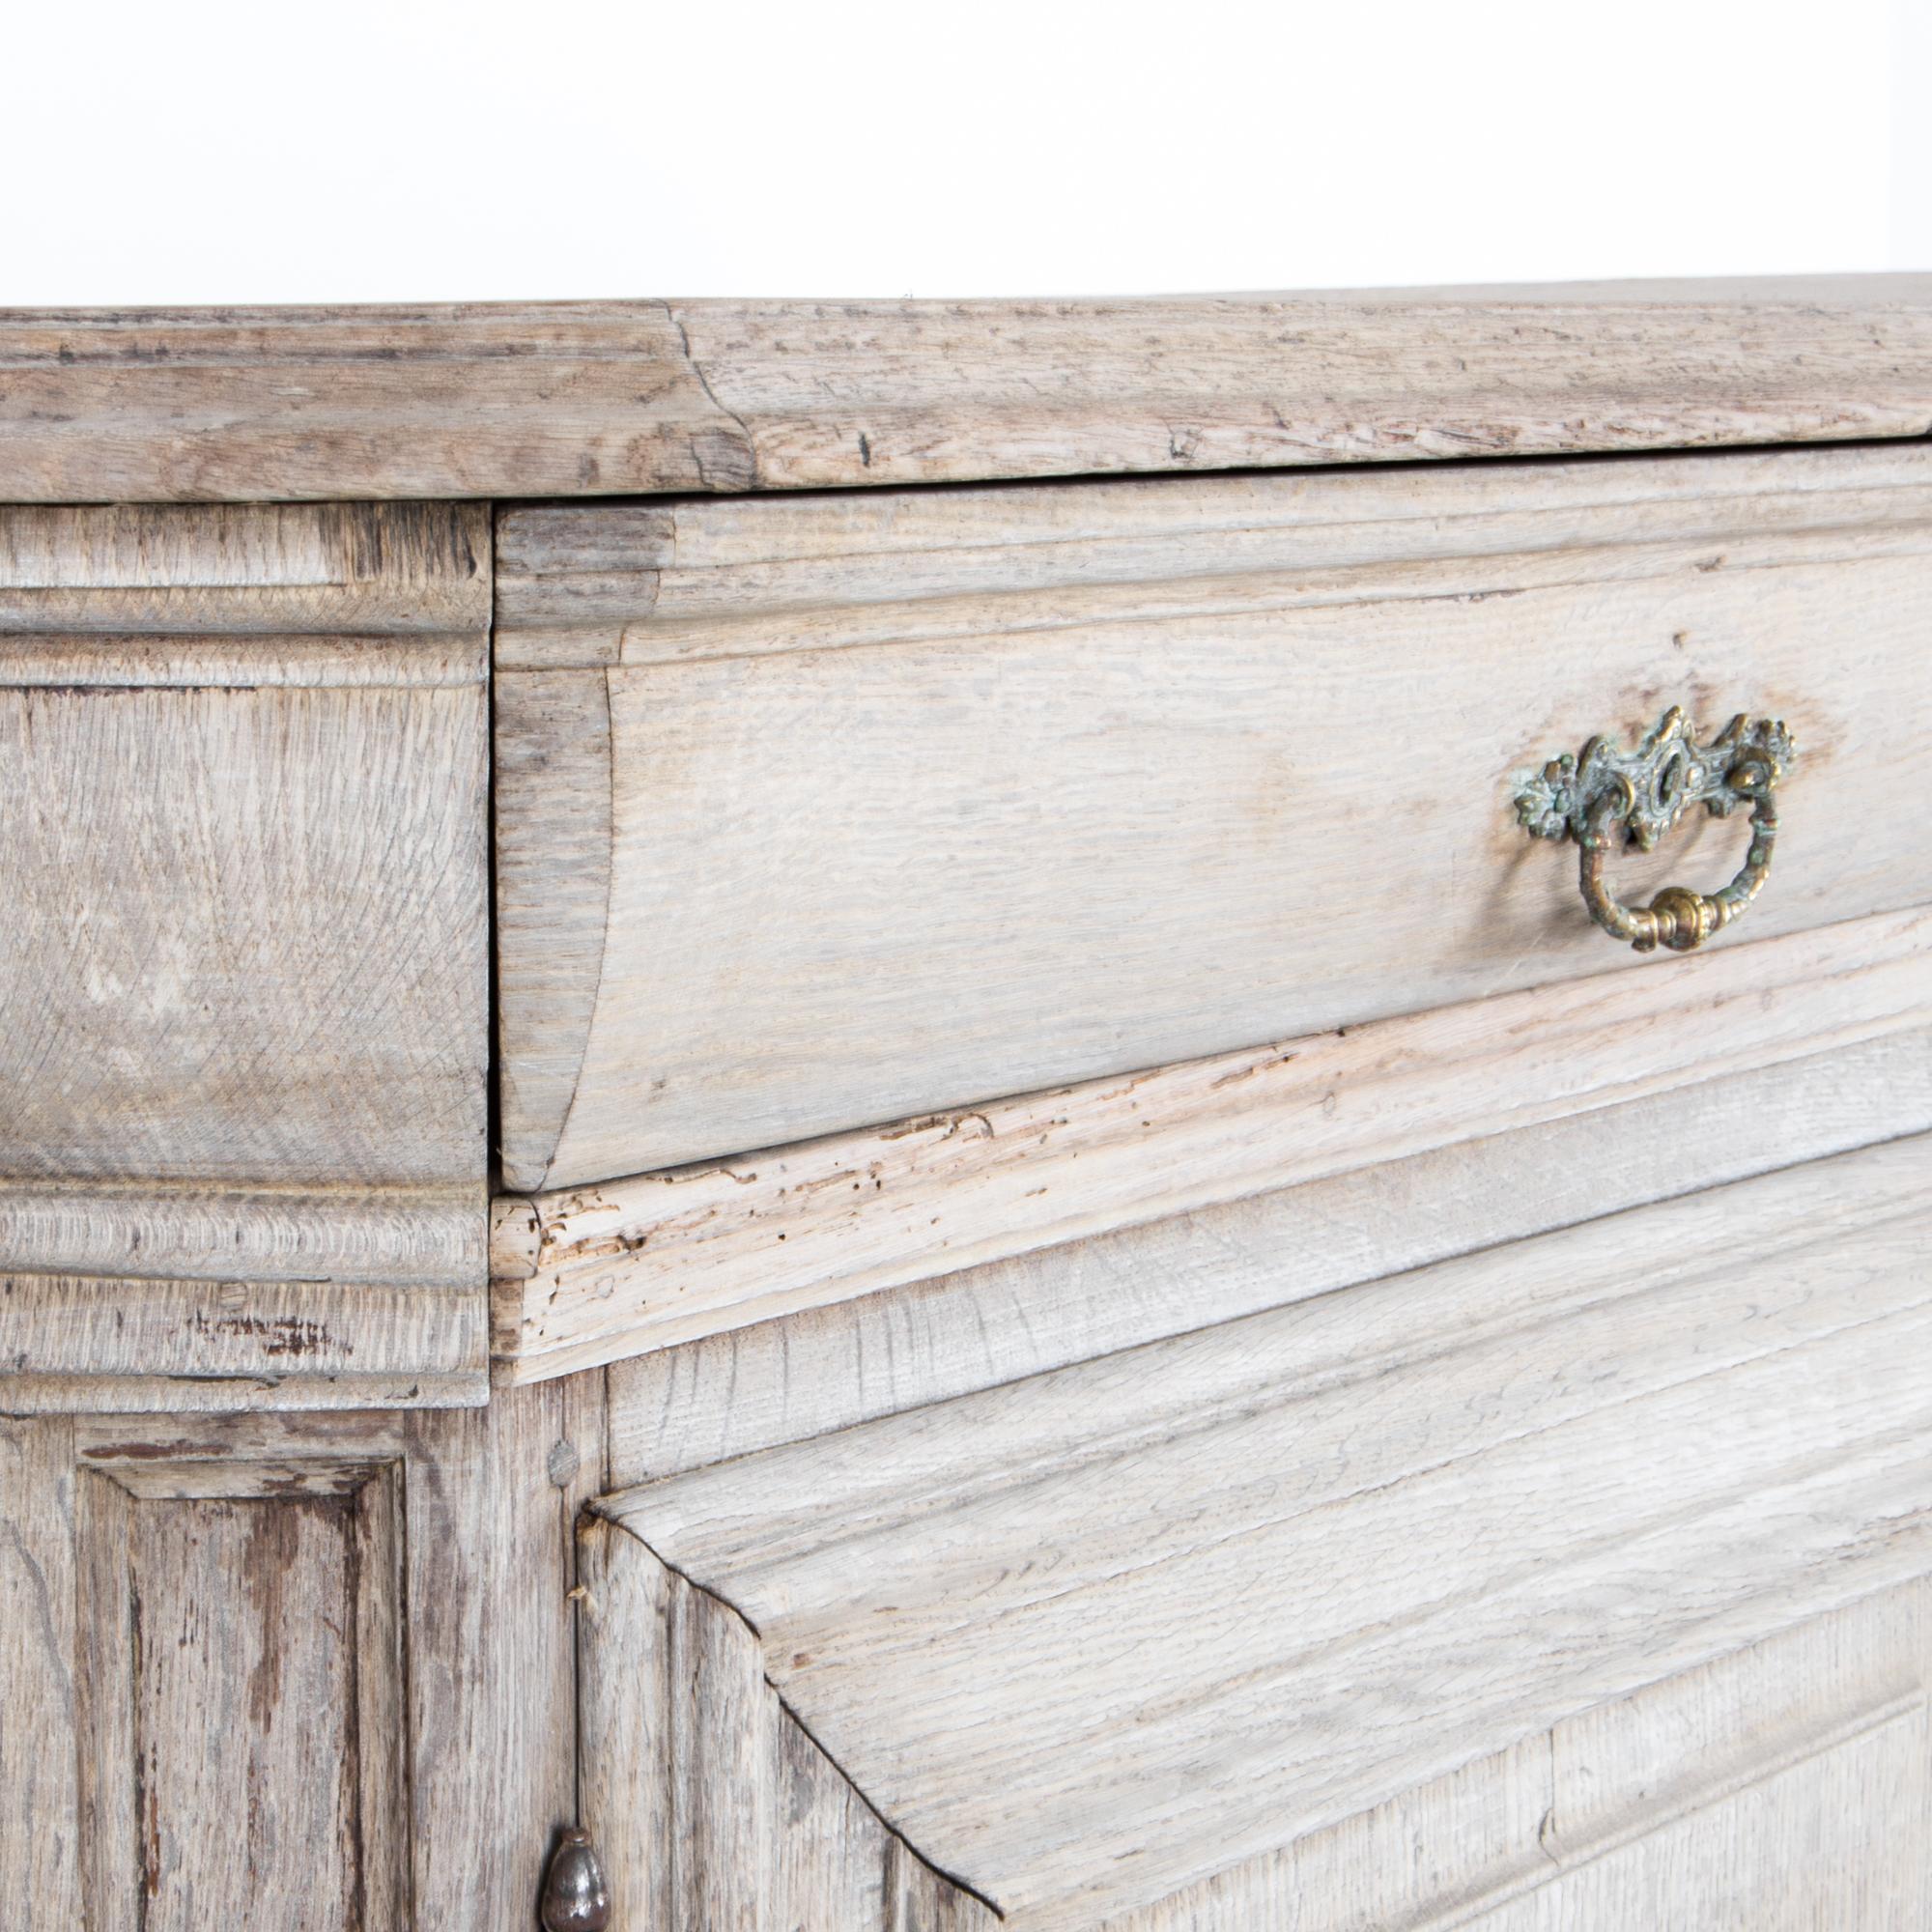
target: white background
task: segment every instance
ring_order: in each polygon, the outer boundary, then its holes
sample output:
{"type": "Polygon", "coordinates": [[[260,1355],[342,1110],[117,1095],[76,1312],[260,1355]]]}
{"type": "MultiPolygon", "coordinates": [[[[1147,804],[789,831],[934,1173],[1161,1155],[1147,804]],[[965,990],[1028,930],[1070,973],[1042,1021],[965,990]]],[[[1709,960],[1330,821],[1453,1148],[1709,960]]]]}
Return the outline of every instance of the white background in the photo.
{"type": "Polygon", "coordinates": [[[899,4],[496,0],[43,5],[8,0],[0,60],[0,303],[42,305],[676,295],[985,295],[1356,286],[1515,279],[1932,268],[1932,0],[1321,0],[1321,4],[899,0],[899,4]]]}

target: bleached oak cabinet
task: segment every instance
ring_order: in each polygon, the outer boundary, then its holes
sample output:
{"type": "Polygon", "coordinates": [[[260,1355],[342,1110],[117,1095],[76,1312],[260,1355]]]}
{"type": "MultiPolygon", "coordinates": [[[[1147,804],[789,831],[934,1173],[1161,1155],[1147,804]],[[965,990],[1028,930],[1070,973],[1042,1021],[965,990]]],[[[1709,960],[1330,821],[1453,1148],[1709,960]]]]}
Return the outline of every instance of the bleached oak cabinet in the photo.
{"type": "Polygon", "coordinates": [[[526,1932],[540,1923],[628,1932],[1919,1932],[1932,1921],[1932,277],[1109,302],[707,304],[0,316],[0,1915],[5,1932],[526,1932]]]}

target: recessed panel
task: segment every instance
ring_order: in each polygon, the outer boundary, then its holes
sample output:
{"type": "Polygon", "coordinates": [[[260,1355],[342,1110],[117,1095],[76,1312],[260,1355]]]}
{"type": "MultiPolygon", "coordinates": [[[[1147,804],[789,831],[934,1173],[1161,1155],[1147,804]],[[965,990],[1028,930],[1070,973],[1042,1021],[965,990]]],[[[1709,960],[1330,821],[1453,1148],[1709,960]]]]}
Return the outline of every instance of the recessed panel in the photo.
{"type": "Polygon", "coordinates": [[[406,1695],[398,1465],[247,1465],[159,1463],[122,1480],[92,1469],[80,1475],[83,1866],[102,1927],[179,1932],[272,1920],[277,1932],[384,1932],[407,1924],[406,1695]]]}

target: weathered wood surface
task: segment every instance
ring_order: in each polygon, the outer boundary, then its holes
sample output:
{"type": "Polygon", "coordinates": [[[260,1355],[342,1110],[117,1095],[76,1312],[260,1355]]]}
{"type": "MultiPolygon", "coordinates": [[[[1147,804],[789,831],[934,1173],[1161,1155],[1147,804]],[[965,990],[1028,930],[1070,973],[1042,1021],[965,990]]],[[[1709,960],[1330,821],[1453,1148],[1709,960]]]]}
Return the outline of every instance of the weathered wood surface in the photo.
{"type": "Polygon", "coordinates": [[[1668,1923],[1674,1911],[1689,1924],[1733,1932],[1807,1932],[1824,1925],[1880,1932],[1922,1919],[1932,1904],[1924,1852],[1925,1761],[1932,1735],[1922,1695],[1911,1707],[1875,1717],[1868,1726],[1795,1764],[1776,1767],[1658,1825],[1643,1835],[1564,1866],[1554,1881],[1475,1921],[1473,1932],[1569,1932],[1577,1927],[1668,1923]]]}
{"type": "Polygon", "coordinates": [[[1920,1137],[1699,1194],[621,1493],[603,1504],[682,1575],[737,1609],[761,1637],[764,1673],[832,1758],[920,1853],[1026,1926],[1085,1927],[1268,1853],[1546,1727],[1932,1569],[1932,1422],[1923,1369],[1932,1324],[1926,1265],[1932,1143],[1920,1137]]]}
{"type": "Polygon", "coordinates": [[[404,1606],[397,1601],[403,1531],[392,1465],[333,1465],[295,1493],[267,1493],[244,1466],[237,1483],[202,1480],[192,1497],[158,1501],[101,1473],[82,1474],[79,1538],[86,1552],[86,1612],[77,1648],[89,1922],[108,1932],[190,1932],[209,1923],[242,1923],[270,1900],[288,1901],[285,1922],[321,1932],[403,1932],[410,1922],[404,1606]]]}
{"type": "Polygon", "coordinates": [[[482,1175],[482,1095],[484,693],[479,682],[446,689],[0,689],[0,773],[14,911],[0,941],[0,1071],[12,1102],[0,1120],[0,1170],[12,1179],[445,1186],[470,1185],[482,1175]]]}
{"type": "Polygon", "coordinates": [[[197,1387],[229,1405],[310,1377],[306,1399],[377,1401],[417,1379],[417,1401],[481,1400],[486,1159],[489,521],[479,505],[327,506],[0,509],[0,826],[10,901],[0,948],[0,1369],[58,1378],[75,1406],[128,1407],[197,1387]]]}
{"type": "Polygon", "coordinates": [[[510,1380],[570,1372],[988,1261],[1714,1079],[1932,1022],[1932,913],[1889,914],[1686,958],[1671,973],[1581,980],[1180,1065],[761,1152],[718,1166],[687,1168],[495,1204],[495,1353],[510,1380]]]}
{"type": "Polygon", "coordinates": [[[1425,1153],[821,1307],[616,1363],[609,1369],[612,1482],[624,1486],[808,1438],[1446,1260],[1886,1139],[1932,1131],[1932,1033],[1921,1031],[1751,1071],[1743,1071],[1545,1124],[1465,1140],[1425,1153]]]}
{"type": "Polygon", "coordinates": [[[191,1270],[204,1281],[431,1287],[473,1279],[486,1236],[466,1192],[446,1185],[317,1188],[140,1180],[27,1180],[0,1178],[0,1241],[9,1253],[32,1256],[37,1266],[161,1278],[191,1270]]]}
{"type": "Polygon", "coordinates": [[[54,508],[8,507],[0,518],[0,684],[146,688],[466,687],[475,684],[480,635],[488,624],[491,594],[488,518],[476,507],[425,503],[145,507],[124,503],[54,508]]]}
{"type": "Polygon", "coordinates": [[[219,1411],[241,1407],[436,1407],[478,1405],[487,1398],[487,1321],[482,1297],[474,1287],[414,1286],[394,1293],[358,1284],[176,1280],[36,1272],[0,1275],[0,1413],[58,1413],[117,1404],[125,1410],[219,1411]]]}
{"type": "Polygon", "coordinates": [[[406,1440],[411,1461],[410,1523],[415,1896],[421,1932],[472,1932],[472,1927],[529,1925],[555,1833],[576,1819],[578,1768],[573,1537],[579,1514],[604,1484],[603,1390],[594,1377],[498,1394],[487,1409],[409,1417],[406,1440]]]}
{"type": "MultiPolygon", "coordinates": [[[[1109,524],[1120,542],[1111,584],[1046,587],[1027,515],[973,498],[895,497],[862,516],[842,497],[735,508],[740,541],[774,517],[772,575],[820,575],[818,591],[784,591],[717,654],[497,675],[497,713],[509,747],[498,786],[503,1174],[511,1188],[561,1187],[815,1135],[1645,962],[1604,937],[1579,906],[1574,851],[1527,838],[1511,806],[1516,777],[1601,730],[1640,730],[1679,698],[1711,729],[1741,708],[1783,716],[1803,748],[1783,792],[1776,871],[1732,945],[1932,898],[1932,858],[1897,794],[1932,698],[1932,449],[1915,448],[1498,471],[1479,515],[1466,515],[1465,471],[1240,480],[1229,511],[1218,484],[1075,485],[1059,492],[1065,522],[1109,524]],[[901,554],[865,559],[862,584],[840,578],[840,544],[877,545],[882,509],[930,528],[958,500],[958,549],[921,554],[923,599],[881,610],[909,566],[901,554]],[[1294,503],[1248,543],[1232,590],[1194,582],[1203,526],[1276,487],[1294,503]],[[1326,587],[1303,594],[1313,524],[1342,525],[1326,587]],[[1545,550],[1491,552],[1513,523],[1539,526],[1545,550]],[[849,608],[865,649],[834,637],[849,608]],[[1007,570],[1019,588],[985,592],[987,571],[1007,570]]],[[[1614,880],[1628,898],[1678,878],[1716,887],[1738,867],[1744,830],[1698,813],[1649,857],[1620,860],[1614,880]]],[[[577,507],[552,554],[591,562],[596,509],[577,507]]],[[[701,575],[703,554],[678,536],[678,572],[701,575]]]]}
{"type": "Polygon", "coordinates": [[[0,1417],[0,1863],[14,1902],[30,1902],[40,1923],[83,1926],[75,1770],[79,1752],[74,1668],[76,1615],[73,1422],[66,1417],[19,1421],[0,1417]]]}
{"type": "Polygon", "coordinates": [[[733,1927],[756,1932],[990,1932],[999,1921],[980,1902],[930,1870],[879,1818],[781,1704],[766,1681],[757,1641],[735,1614],[668,1570],[639,1541],[609,1522],[591,1521],[582,1531],[582,1812],[603,1856],[612,1893],[611,1925],[635,1932],[733,1927]]]}
{"type": "Polygon", "coordinates": [[[1667,575],[1689,554],[1734,568],[1806,553],[1827,560],[1924,546],[1926,456],[1911,447],[1731,453],[1719,463],[1662,459],[1290,475],[1254,473],[952,490],[499,506],[497,517],[495,661],[499,669],[552,670],[980,637],[1000,626],[1057,631],[1118,616],[1204,617],[1464,589],[1472,567],[1501,574],[1504,586],[1542,588],[1578,579],[1667,575]]]}
{"type": "Polygon", "coordinates": [[[1881,1932],[1919,1922],[1932,1900],[1932,1840],[1925,1829],[1932,1793],[1925,1698],[1932,1663],[1925,1585],[1918,1581],[1864,1600],[1596,1710],[1143,1910],[1109,1921],[1104,1932],[1241,1932],[1284,1922],[1302,1932],[1362,1932],[1369,1927],[1470,1927],[1476,1932],[1604,1932],[1634,1926],[1694,1926],[1703,1932],[1881,1932]]]}
{"type": "Polygon", "coordinates": [[[494,888],[497,917],[498,1036],[507,1051],[498,1054],[499,1151],[506,1170],[526,1176],[547,1165],[557,1129],[570,1113],[582,1071],[584,1046],[596,1009],[610,911],[612,792],[610,704],[603,681],[568,674],[518,678],[513,698],[497,712],[495,728],[496,840],[494,888]]]}
{"type": "Polygon", "coordinates": [[[507,1393],[486,1412],[53,1418],[0,1423],[0,1864],[41,1922],[82,1923],[104,1929],[253,1923],[362,1932],[389,1926],[446,1932],[532,1924],[541,1873],[556,1829],[575,1820],[577,1766],[571,1588],[575,1517],[605,1481],[601,1389],[593,1379],[507,1393]]]}
{"type": "Polygon", "coordinates": [[[544,496],[973,480],[1134,469],[1160,470],[1923,435],[1932,422],[1932,277],[1877,275],[1118,299],[995,301],[633,301],[384,308],[18,311],[0,314],[0,498],[23,501],[544,496]]]}
{"type": "MultiPolygon", "coordinates": [[[[1915,1581],[1853,1604],[1597,1708],[1146,1907],[1108,1919],[1103,1932],[1238,1932],[1287,1922],[1305,1932],[1362,1932],[1365,1927],[1466,1925],[1492,1932],[1694,1923],[1703,1932],[1885,1932],[1913,1923],[1932,1897],[1926,1681],[1932,1669],[1926,1585],[1915,1581]]],[[[764,1677],[760,1645],[747,1626],[611,1525],[586,1527],[583,1724],[585,1811],[613,1874],[613,1923],[647,1932],[702,1924],[804,1932],[963,1932],[996,1922],[972,1894],[936,1877],[883,1823],[798,1725],[764,1677]]]]}

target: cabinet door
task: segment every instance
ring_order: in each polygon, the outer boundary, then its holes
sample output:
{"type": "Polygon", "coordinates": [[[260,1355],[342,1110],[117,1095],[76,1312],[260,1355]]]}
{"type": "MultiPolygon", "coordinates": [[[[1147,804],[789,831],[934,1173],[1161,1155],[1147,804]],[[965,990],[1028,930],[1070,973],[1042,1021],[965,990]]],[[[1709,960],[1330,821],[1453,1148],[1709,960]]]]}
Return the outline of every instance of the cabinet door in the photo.
{"type": "Polygon", "coordinates": [[[575,1761],[568,1564],[571,1521],[603,1460],[598,1418],[582,1384],[556,1383],[479,1410],[381,1415],[50,1418],[0,1420],[0,1868],[8,1875],[0,1924],[109,1932],[187,1932],[244,1924],[271,1932],[461,1932],[533,1924],[541,1869],[554,1833],[574,1817],[575,1761]]]}
{"type": "Polygon", "coordinates": [[[76,1478],[77,1591],[84,1617],[77,1646],[75,1726],[81,1745],[83,1883],[103,1926],[169,1928],[243,1923],[270,1899],[287,1901],[276,1919],[291,1932],[400,1931],[409,1923],[403,1560],[400,1468],[366,1454],[296,1463],[250,1457],[87,1465],[76,1478]]]}
{"type": "Polygon", "coordinates": [[[1932,1734],[1927,1722],[1927,1680],[1932,1668],[1932,1594],[1919,1581],[1892,1588],[1598,1708],[1303,1840],[1110,1923],[1110,1932],[1239,1932],[1264,1925],[1326,1932],[1451,1925],[1473,1932],[1902,1932],[1924,1925],[1932,1906],[1932,1734]]]}
{"type": "Polygon", "coordinates": [[[1776,1932],[1780,1928],[1889,1928],[1923,1925],[1932,1907],[1932,1729],[1927,1720],[1927,1591],[1922,1583],[1891,1591],[1701,1672],[1558,1727],[1551,1740],[1554,1803],[1541,1838],[1558,1873],[1490,1912],[1485,1932],[1552,1932],[1569,1925],[1673,1925],[1776,1932]]]}
{"type": "MultiPolygon", "coordinates": [[[[1918,1932],[1932,1915],[1932,1588],[1913,1580],[1598,1707],[1149,1904],[1096,1917],[1077,1902],[1007,1912],[1010,1925],[1117,1932],[1918,1932]]],[[[851,1783],[768,1687],[756,1639],[727,1610],[657,1563],[635,1540],[606,1528],[590,1533],[591,1613],[603,1630],[590,1648],[583,1784],[624,1932],[991,1932],[1001,1921],[966,1883],[936,1868],[851,1783]],[[615,1629],[634,1645],[626,1664],[608,1640],[615,1629]]],[[[1109,1804],[1110,1769],[1098,1766],[1088,1791],[1096,1809],[1109,1804]]]]}
{"type": "MultiPolygon", "coordinates": [[[[1337,1932],[1457,1924],[1609,1932],[1639,1926],[1872,1932],[1928,1922],[1927,1587],[1932,1572],[1932,1136],[1917,1136],[1681,1197],[671,1474],[605,1496],[587,1544],[583,1810],[608,1854],[626,1926],[898,1927],[893,1875],[912,1857],[956,1914],[994,1910],[1013,1928],[1337,1932]]],[[[1293,1279],[1294,1206],[1280,1196],[1096,1242],[1085,1264],[1116,1292],[1213,1297],[1225,1273],[1293,1279]]],[[[893,1344],[917,1380],[923,1340],[906,1302],[893,1344]]],[[[986,1269],[976,1284],[989,1309],[1020,1282],[986,1269]]],[[[644,1438],[613,1404],[612,1445],[644,1438]]]]}

